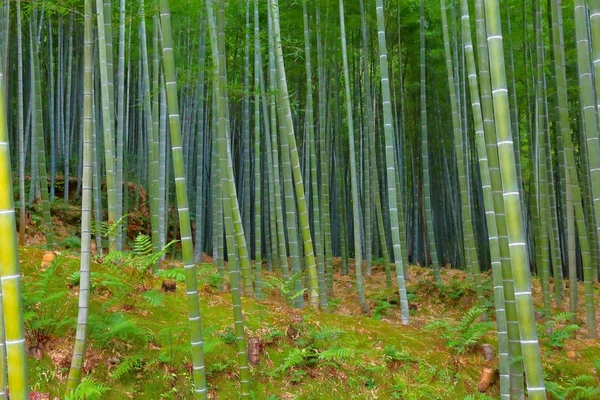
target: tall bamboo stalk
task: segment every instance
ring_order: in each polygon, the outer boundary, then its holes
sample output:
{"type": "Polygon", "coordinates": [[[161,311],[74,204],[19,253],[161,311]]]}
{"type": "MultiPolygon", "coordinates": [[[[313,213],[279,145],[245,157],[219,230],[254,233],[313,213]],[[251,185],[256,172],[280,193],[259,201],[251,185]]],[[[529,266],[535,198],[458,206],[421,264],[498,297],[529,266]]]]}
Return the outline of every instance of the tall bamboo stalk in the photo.
{"type": "Polygon", "coordinates": [[[194,398],[199,399],[207,399],[206,376],[204,362],[202,333],[201,329],[199,300],[196,277],[196,269],[192,239],[187,190],[183,158],[177,87],[175,76],[175,66],[169,0],[160,0],[161,25],[162,29],[162,57],[167,95],[167,101],[169,116],[173,165],[174,172],[182,251],[186,280],[186,291],[188,299],[188,317],[190,325],[190,336],[192,351],[194,390],[194,398]]]}
{"type": "Polygon", "coordinates": [[[84,68],[83,131],[83,164],[81,242],[80,276],[79,291],[79,303],[76,336],[72,360],[67,382],[66,395],[70,395],[80,383],[82,366],[86,347],[86,333],[89,311],[90,279],[91,249],[92,192],[92,154],[93,148],[92,144],[93,114],[93,41],[92,0],[86,0],[84,6],[84,68]]]}
{"type": "Polygon", "coordinates": [[[546,399],[546,394],[534,314],[530,277],[529,262],[521,209],[520,196],[515,161],[515,155],[511,130],[510,111],[504,61],[503,39],[500,16],[500,7],[497,0],[485,0],[485,17],[490,63],[490,71],[492,86],[492,96],[494,108],[497,142],[500,164],[504,201],[508,226],[509,245],[515,288],[515,296],[527,386],[527,391],[530,399],[546,399]]]}

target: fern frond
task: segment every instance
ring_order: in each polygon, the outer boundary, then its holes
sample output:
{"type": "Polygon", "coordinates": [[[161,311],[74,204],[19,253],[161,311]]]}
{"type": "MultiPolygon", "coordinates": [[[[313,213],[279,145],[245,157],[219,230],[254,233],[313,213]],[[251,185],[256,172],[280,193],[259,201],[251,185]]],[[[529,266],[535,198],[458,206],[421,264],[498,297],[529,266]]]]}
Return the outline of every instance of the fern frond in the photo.
{"type": "Polygon", "coordinates": [[[344,362],[350,359],[354,354],[353,349],[349,348],[340,347],[336,346],[326,350],[319,354],[318,359],[322,361],[327,361],[344,362]]]}
{"type": "Polygon", "coordinates": [[[135,354],[135,355],[128,357],[121,362],[119,364],[115,370],[112,375],[114,379],[118,380],[122,377],[141,368],[143,363],[143,356],[140,354],[135,354]]]}
{"type": "Polygon", "coordinates": [[[144,292],[142,295],[149,305],[153,307],[158,307],[163,305],[164,296],[163,295],[158,289],[152,289],[152,290],[144,292]]]}
{"type": "Polygon", "coordinates": [[[593,376],[589,375],[580,375],[567,381],[571,387],[572,386],[591,387],[596,385],[596,380],[593,376]]]}
{"type": "Polygon", "coordinates": [[[340,337],[340,336],[346,332],[336,327],[327,326],[323,326],[317,331],[312,331],[309,336],[315,340],[329,341],[333,341],[340,337]]]}
{"type": "Polygon", "coordinates": [[[146,255],[152,252],[152,242],[149,236],[144,234],[140,234],[135,238],[133,246],[133,251],[136,255],[140,256],[142,255],[146,255]]]}
{"type": "Polygon", "coordinates": [[[293,348],[284,360],[284,361],[280,368],[281,371],[284,372],[291,368],[302,365],[304,364],[306,355],[306,350],[304,349],[293,348]]]}
{"type": "Polygon", "coordinates": [[[463,317],[458,327],[459,331],[463,332],[470,328],[473,324],[486,310],[484,307],[476,306],[468,310],[463,317]]]}
{"type": "Polygon", "coordinates": [[[175,268],[166,270],[161,270],[158,272],[158,276],[163,279],[168,279],[173,280],[177,282],[184,282],[186,278],[185,276],[185,272],[183,268],[175,268]]]}
{"type": "Polygon", "coordinates": [[[111,389],[101,383],[96,381],[92,378],[84,378],[72,394],[66,397],[67,400],[91,400],[103,398],[102,397],[104,393],[111,389]]]}

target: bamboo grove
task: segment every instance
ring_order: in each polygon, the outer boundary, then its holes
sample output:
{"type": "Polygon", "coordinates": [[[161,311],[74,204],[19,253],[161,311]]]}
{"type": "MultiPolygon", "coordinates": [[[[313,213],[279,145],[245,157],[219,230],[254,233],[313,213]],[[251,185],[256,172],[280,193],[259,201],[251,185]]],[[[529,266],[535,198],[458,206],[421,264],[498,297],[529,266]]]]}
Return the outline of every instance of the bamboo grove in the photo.
{"type": "Polygon", "coordinates": [[[75,390],[81,379],[90,291],[89,273],[92,247],[101,254],[126,249],[131,211],[148,204],[145,227],[156,253],[175,238],[172,257],[181,259],[185,273],[195,398],[207,398],[201,315],[211,312],[200,308],[195,266],[209,256],[229,288],[236,332],[241,397],[249,398],[250,382],[242,297],[262,297],[264,270],[280,273],[299,294],[292,299],[294,307],[325,307],[336,295],[335,273],[352,275],[360,310],[370,312],[363,281],[381,259],[387,285],[396,289],[402,324],[410,324],[407,265],[429,266],[436,281],[445,266],[466,270],[483,307],[483,284],[489,275],[495,299],[486,317],[497,322],[501,398],[546,399],[532,296],[531,274],[540,278],[545,320],[561,310],[585,310],[587,336],[597,337],[594,297],[600,253],[600,1],[394,0],[325,1],[231,0],[135,0],[0,1],[0,268],[2,294],[0,328],[0,399],[9,385],[12,399],[28,399],[18,248],[25,241],[26,209],[39,201],[47,249],[55,246],[51,204],[81,200],[81,284],[77,333],[67,391],[75,390]],[[101,231],[102,221],[114,226],[106,241],[101,231]],[[580,300],[575,283],[581,280],[586,294],[580,300]]]}

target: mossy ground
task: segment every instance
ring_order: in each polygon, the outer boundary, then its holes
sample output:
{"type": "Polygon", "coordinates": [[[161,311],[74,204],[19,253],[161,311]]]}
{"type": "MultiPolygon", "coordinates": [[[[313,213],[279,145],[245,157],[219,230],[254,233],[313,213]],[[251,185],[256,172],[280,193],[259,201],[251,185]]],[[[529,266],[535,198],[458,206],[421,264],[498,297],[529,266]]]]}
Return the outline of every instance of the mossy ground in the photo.
{"type": "MultiPolygon", "coordinates": [[[[411,325],[401,325],[395,290],[386,288],[382,265],[376,265],[373,275],[366,279],[367,298],[372,309],[390,303],[377,315],[360,315],[352,277],[335,274],[335,298],[324,311],[310,309],[296,310],[288,306],[277,290],[267,290],[263,300],[243,299],[247,335],[261,338],[263,349],[259,364],[251,369],[253,399],[462,399],[473,393],[475,398],[487,398],[476,392],[483,362],[481,354],[476,350],[461,354],[451,351],[437,330],[426,329],[429,322],[442,319],[460,320],[461,315],[475,304],[476,297],[465,274],[455,270],[443,269],[444,285],[435,285],[430,269],[410,267],[411,325]],[[281,367],[296,348],[307,353],[306,365],[298,365],[282,371],[281,367]],[[346,356],[325,362],[317,359],[318,354],[334,348],[344,349],[346,356]],[[384,354],[392,346],[402,353],[401,360],[391,361],[384,354]],[[299,331],[293,341],[285,334],[290,325],[299,331]]],[[[119,312],[147,332],[147,340],[114,339],[107,342],[90,340],[83,373],[111,388],[102,399],[191,399],[190,361],[188,357],[187,310],[183,284],[178,283],[176,293],[165,293],[163,305],[151,306],[142,295],[143,289],[160,288],[161,280],[143,273],[128,275],[133,288],[125,298],[117,301],[99,282],[92,294],[91,316],[106,316],[119,312]],[[139,356],[133,369],[118,379],[113,376],[118,364],[134,355],[139,356]]],[[[210,398],[236,399],[239,389],[237,373],[236,346],[227,339],[227,332],[233,325],[230,294],[216,289],[215,270],[212,264],[200,264],[198,274],[210,398]]],[[[61,396],[73,346],[75,322],[57,329],[43,349],[44,357],[39,361],[30,356],[30,383],[35,390],[61,396]]],[[[580,375],[593,375],[600,387],[600,373],[593,364],[600,359],[600,340],[583,340],[584,329],[576,339],[568,341],[567,346],[575,349],[575,359],[569,358],[565,349],[552,349],[542,344],[545,371],[550,380],[561,382],[580,375]]],[[[50,293],[68,290],[65,303],[61,307],[61,320],[76,316],[78,288],[67,288],[68,277],[80,268],[77,251],[64,250],[59,257],[64,260],[50,284],[50,293]]],[[[22,268],[26,281],[35,281],[41,272],[40,265],[44,251],[33,247],[21,248],[22,268]]],[[[91,268],[98,273],[127,268],[95,263],[91,268]]],[[[498,398],[498,387],[495,381],[484,395],[498,398]]],[[[495,338],[492,330],[485,339],[495,346],[495,338]]],[[[171,262],[169,267],[178,267],[178,262],[171,262]]]]}

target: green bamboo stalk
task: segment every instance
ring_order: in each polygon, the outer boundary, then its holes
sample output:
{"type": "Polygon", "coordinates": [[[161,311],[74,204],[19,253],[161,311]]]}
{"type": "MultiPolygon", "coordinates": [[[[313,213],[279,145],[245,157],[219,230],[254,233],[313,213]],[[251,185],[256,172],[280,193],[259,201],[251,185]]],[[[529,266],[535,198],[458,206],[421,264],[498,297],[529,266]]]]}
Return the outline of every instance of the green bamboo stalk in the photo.
{"type": "Polygon", "coordinates": [[[309,157],[310,171],[311,193],[311,206],[313,214],[314,244],[317,264],[319,295],[319,303],[321,307],[325,307],[327,303],[327,297],[325,279],[325,264],[323,247],[324,243],[322,236],[321,205],[322,199],[319,198],[319,185],[318,178],[314,115],[313,98],[311,53],[310,32],[306,0],[303,0],[303,16],[305,48],[306,84],[306,95],[307,103],[306,108],[307,130],[309,138],[309,157]]]}
{"type": "Polygon", "coordinates": [[[308,288],[309,298],[312,305],[317,307],[319,303],[318,286],[318,279],[314,254],[305,196],[294,132],[293,122],[292,118],[284,63],[280,28],[278,0],[271,0],[273,33],[274,33],[278,80],[279,97],[282,104],[283,113],[282,118],[286,128],[289,145],[290,158],[295,186],[296,198],[299,213],[300,225],[303,240],[306,268],[309,280],[308,288]]]}
{"type": "MultiPolygon", "coordinates": [[[[157,185],[158,181],[158,156],[155,152],[156,148],[154,144],[155,136],[158,136],[158,91],[158,74],[157,67],[155,64],[154,83],[155,111],[154,113],[151,98],[151,93],[148,50],[147,47],[147,37],[144,6],[144,0],[140,0],[140,26],[139,31],[140,35],[141,59],[143,82],[143,110],[146,121],[146,133],[148,153],[148,171],[149,175],[148,184],[148,201],[150,206],[151,232],[153,252],[158,252],[160,248],[159,238],[158,203],[157,185]]],[[[157,33],[155,28],[154,37],[156,37],[157,33]]],[[[155,53],[155,60],[157,56],[155,53]]]]}
{"type": "MultiPolygon", "coordinates": [[[[392,243],[393,247],[393,254],[396,270],[396,275],[399,292],[402,318],[402,323],[406,326],[409,322],[409,311],[405,280],[402,252],[400,237],[400,229],[405,229],[405,227],[399,225],[399,215],[397,194],[396,179],[395,175],[397,171],[395,161],[396,153],[394,149],[394,132],[392,115],[391,100],[389,81],[389,72],[385,31],[383,0],[377,0],[376,5],[379,54],[379,62],[381,77],[381,91],[383,110],[384,133],[385,139],[385,153],[387,177],[387,186],[392,243]]],[[[435,247],[432,247],[432,253],[435,254],[435,247]]]]}
{"type": "MultiPolygon", "coordinates": [[[[597,104],[593,90],[592,73],[590,62],[589,42],[587,36],[587,12],[584,0],[575,0],[574,4],[575,10],[575,27],[577,46],[579,77],[579,85],[581,101],[582,117],[584,125],[584,131],[586,139],[588,170],[582,172],[586,174],[590,173],[592,201],[596,225],[595,232],[597,233],[599,228],[598,223],[600,219],[600,139],[598,129],[598,118],[596,114],[597,104]]],[[[585,295],[586,318],[588,335],[593,338],[597,337],[593,282],[593,270],[590,262],[583,264],[585,295]]],[[[582,157],[586,157],[585,151],[582,157]]]]}
{"type": "MultiPolygon", "coordinates": [[[[98,36],[101,90],[102,112],[104,136],[104,147],[106,171],[107,200],[108,204],[108,220],[109,224],[116,222],[116,202],[115,179],[116,173],[115,169],[114,148],[114,117],[113,109],[111,106],[114,96],[111,92],[112,85],[110,79],[112,75],[112,55],[110,49],[110,36],[106,30],[106,24],[110,25],[110,14],[105,15],[106,11],[102,0],[96,0],[96,4],[98,36]]],[[[109,252],[116,250],[116,238],[114,235],[109,238],[109,252]]]]}
{"type": "Polygon", "coordinates": [[[503,287],[506,313],[509,348],[511,395],[521,399],[524,391],[522,352],[520,342],[520,336],[516,306],[513,274],[510,260],[508,232],[499,162],[498,149],[496,143],[496,132],[489,67],[489,62],[485,20],[482,0],[476,0],[475,7],[478,57],[482,110],[484,121],[484,129],[494,204],[500,249],[500,256],[503,280],[503,287]]]}
{"type": "Polygon", "coordinates": [[[477,155],[479,162],[481,181],[488,233],[488,238],[492,271],[492,276],[494,292],[494,300],[498,338],[498,345],[500,380],[500,395],[502,399],[510,399],[510,361],[509,357],[507,323],[504,296],[504,292],[499,239],[488,158],[486,147],[483,116],[479,91],[479,85],[472,42],[468,2],[464,0],[460,0],[463,45],[465,53],[474,124],[477,155]]]}
{"type": "Polygon", "coordinates": [[[333,295],[333,275],[332,252],[331,223],[330,196],[330,174],[329,165],[330,155],[328,151],[326,136],[327,131],[326,126],[327,113],[326,102],[326,79],[324,65],[324,54],[321,36],[320,13],[319,5],[317,2],[316,13],[317,48],[318,64],[319,88],[318,96],[319,108],[319,146],[320,168],[320,183],[321,197],[320,210],[322,226],[322,232],[323,248],[325,260],[325,278],[327,295],[333,295]]]}
{"type": "MultiPolygon", "coordinates": [[[[239,252],[240,248],[236,236],[238,232],[234,225],[239,224],[241,227],[241,221],[236,223],[234,215],[234,208],[239,209],[231,160],[231,154],[228,148],[228,133],[229,127],[227,83],[224,29],[224,1],[219,1],[218,20],[215,16],[213,1],[209,0],[206,5],[213,64],[216,96],[219,102],[217,110],[218,118],[218,137],[217,142],[219,157],[222,186],[222,202],[225,227],[234,321],[240,371],[240,379],[241,389],[240,394],[242,398],[250,396],[250,377],[248,363],[247,344],[244,326],[244,317],[242,312],[240,271],[238,261],[244,257],[239,252]]],[[[241,239],[245,240],[243,234],[241,239]]]]}
{"type": "Polygon", "coordinates": [[[353,113],[348,62],[343,0],[339,0],[339,8],[343,64],[345,91],[349,147],[349,156],[352,203],[352,211],[354,226],[353,236],[354,240],[355,264],[355,272],[357,293],[360,306],[363,313],[368,313],[369,309],[364,292],[364,284],[362,274],[362,243],[361,238],[362,226],[359,194],[355,145],[353,113]]]}
{"type": "Polygon", "coordinates": [[[503,40],[500,16],[500,7],[497,0],[485,0],[485,16],[490,63],[490,68],[497,140],[505,208],[508,225],[509,246],[515,287],[515,296],[527,386],[527,391],[530,399],[546,399],[546,394],[534,314],[527,249],[522,218],[519,189],[515,164],[515,155],[511,130],[510,113],[504,58],[503,40]]]}
{"type": "MultiPolygon", "coordinates": [[[[4,101],[4,95],[0,95],[0,189],[0,237],[3,238],[0,253],[0,275],[3,313],[4,337],[3,342],[6,346],[6,355],[8,374],[8,385],[10,389],[11,399],[20,400],[29,399],[28,375],[28,367],[24,327],[23,306],[21,290],[21,279],[16,228],[16,218],[14,209],[9,144],[9,138],[7,126],[7,113],[4,101]]],[[[4,94],[4,88],[0,82],[0,93],[4,94]]],[[[6,397],[6,393],[0,394],[6,397]]]]}
{"type": "Polygon", "coordinates": [[[270,94],[269,98],[270,108],[270,142],[267,144],[271,146],[271,157],[273,170],[272,173],[274,186],[274,195],[276,219],[277,231],[277,240],[280,266],[282,269],[283,275],[286,280],[290,278],[290,273],[288,263],[286,242],[285,241],[285,232],[283,210],[283,204],[281,183],[279,147],[278,142],[278,137],[276,95],[276,69],[274,52],[270,50],[273,46],[271,15],[271,9],[269,6],[268,10],[269,54],[269,90],[270,94]]]}
{"type": "Polygon", "coordinates": [[[179,220],[183,260],[186,277],[186,289],[188,301],[188,315],[190,326],[192,353],[194,387],[194,398],[207,399],[206,378],[203,351],[203,344],[200,318],[199,299],[196,278],[196,267],[194,257],[186,182],[183,158],[177,89],[177,84],[175,78],[175,69],[169,0],[160,0],[160,8],[162,31],[162,57],[167,95],[173,163],[179,220]]]}
{"type": "MultiPolygon", "coordinates": [[[[565,144],[570,143],[562,135],[569,130],[568,112],[566,98],[566,83],[563,79],[564,75],[564,42],[562,28],[562,12],[560,0],[552,0],[551,5],[552,37],[554,69],[554,77],[557,89],[556,103],[557,127],[557,156],[561,181],[561,200],[563,211],[561,214],[564,222],[562,225],[567,227],[567,246],[566,250],[567,254],[565,258],[570,260],[571,243],[574,245],[574,230],[570,228],[571,224],[567,217],[572,209],[572,205],[567,199],[566,194],[572,189],[566,183],[567,170],[565,165],[566,159],[565,144]]],[[[564,285],[561,262],[559,269],[555,264],[554,276],[555,274],[555,298],[557,303],[561,302],[564,291],[564,285]]]]}
{"type": "Polygon", "coordinates": [[[35,42],[33,33],[30,29],[30,54],[32,63],[31,76],[31,82],[33,83],[32,92],[33,109],[31,126],[33,135],[36,139],[37,149],[37,163],[44,222],[44,231],[46,238],[46,244],[51,247],[54,245],[54,235],[52,225],[49,196],[45,149],[43,112],[42,107],[42,90],[40,74],[39,53],[39,43],[35,42]]]}
{"type": "Polygon", "coordinates": [[[533,204],[532,213],[535,217],[533,222],[535,234],[536,258],[537,271],[541,279],[542,292],[544,301],[544,314],[547,319],[551,317],[549,282],[548,237],[547,226],[547,212],[546,208],[547,196],[547,189],[545,163],[545,141],[547,126],[546,100],[545,81],[543,67],[544,63],[541,19],[541,6],[537,1],[534,7],[535,12],[536,68],[536,125],[533,166],[535,195],[531,195],[533,204]]]}
{"type": "Polygon", "coordinates": [[[18,100],[17,98],[18,115],[17,122],[18,126],[19,148],[19,199],[20,203],[19,232],[19,245],[25,245],[25,217],[26,213],[25,204],[25,169],[26,165],[25,156],[24,127],[23,73],[22,27],[21,4],[21,0],[17,0],[17,63],[18,85],[18,100]]]}
{"type": "Polygon", "coordinates": [[[483,294],[479,264],[477,257],[473,231],[470,198],[467,188],[469,184],[467,177],[461,128],[458,101],[455,87],[454,70],[452,63],[452,58],[448,28],[446,6],[446,0],[440,0],[440,4],[442,15],[442,25],[446,62],[447,73],[451,107],[455,154],[458,169],[460,192],[460,196],[462,208],[463,226],[463,246],[466,262],[471,265],[466,266],[468,271],[472,274],[479,304],[483,305],[485,301],[483,294]]]}
{"type": "MultiPolygon", "coordinates": [[[[431,205],[431,194],[430,185],[431,177],[429,161],[428,129],[427,124],[427,106],[426,85],[425,48],[425,0],[421,0],[420,11],[420,90],[421,112],[421,154],[423,177],[422,187],[423,193],[426,223],[427,243],[433,267],[436,282],[441,282],[440,268],[434,234],[433,213],[431,205]]],[[[426,259],[425,264],[429,264],[426,259]]]]}
{"type": "Polygon", "coordinates": [[[84,69],[83,136],[83,153],[82,200],[81,247],[79,298],[79,303],[76,336],[71,365],[67,381],[66,396],[71,395],[80,383],[82,366],[86,347],[86,333],[89,311],[90,279],[91,249],[92,192],[91,184],[92,178],[92,165],[93,93],[93,26],[92,15],[93,11],[92,0],[86,0],[84,6],[84,69]]]}
{"type": "Polygon", "coordinates": [[[262,249],[261,226],[262,221],[261,204],[262,200],[261,195],[261,131],[260,124],[261,120],[260,107],[260,76],[261,72],[260,65],[260,38],[259,19],[258,0],[254,0],[254,229],[255,251],[255,274],[256,296],[259,299],[262,295],[261,285],[262,275],[262,258],[261,253],[262,249]]]}

